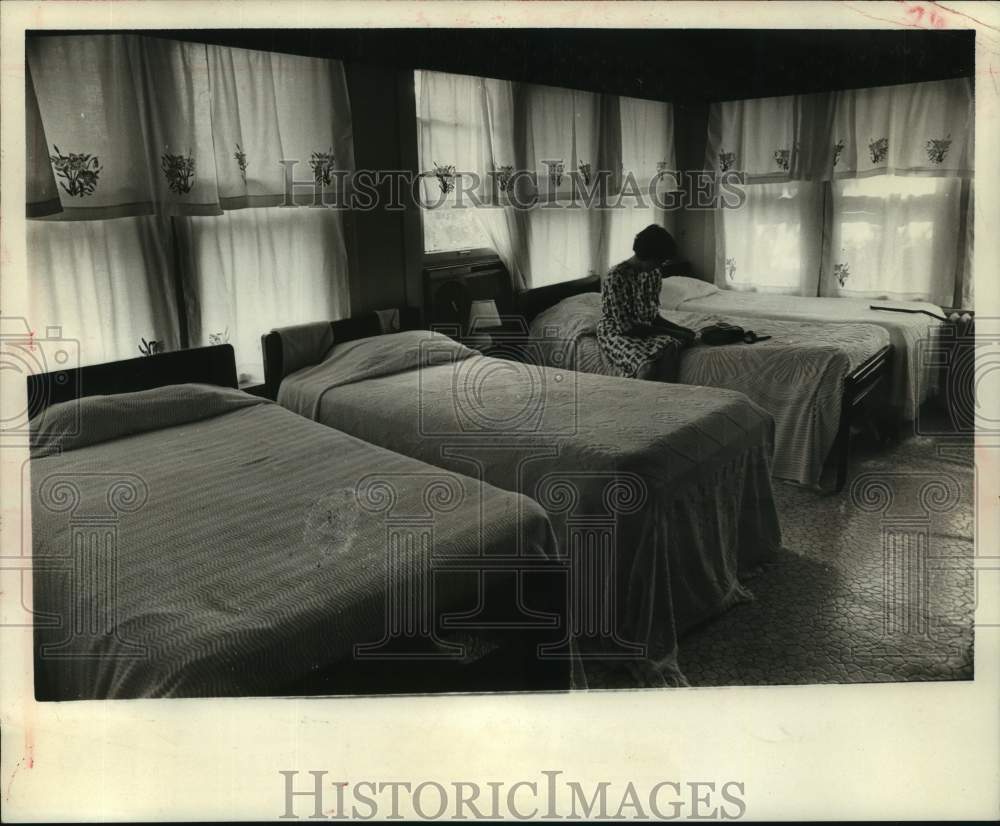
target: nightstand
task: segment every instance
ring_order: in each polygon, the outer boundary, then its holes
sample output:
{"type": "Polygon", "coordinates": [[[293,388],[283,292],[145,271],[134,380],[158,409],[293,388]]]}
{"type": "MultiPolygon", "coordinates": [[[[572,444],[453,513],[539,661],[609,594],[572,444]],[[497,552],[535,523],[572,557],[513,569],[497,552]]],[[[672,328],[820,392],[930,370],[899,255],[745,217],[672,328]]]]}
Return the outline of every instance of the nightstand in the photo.
{"type": "Polygon", "coordinates": [[[972,434],[975,428],[975,372],[974,368],[976,351],[975,326],[975,315],[973,310],[950,308],[945,310],[947,320],[942,326],[937,344],[932,355],[939,370],[939,391],[938,402],[947,415],[949,427],[957,434],[972,434]]]}

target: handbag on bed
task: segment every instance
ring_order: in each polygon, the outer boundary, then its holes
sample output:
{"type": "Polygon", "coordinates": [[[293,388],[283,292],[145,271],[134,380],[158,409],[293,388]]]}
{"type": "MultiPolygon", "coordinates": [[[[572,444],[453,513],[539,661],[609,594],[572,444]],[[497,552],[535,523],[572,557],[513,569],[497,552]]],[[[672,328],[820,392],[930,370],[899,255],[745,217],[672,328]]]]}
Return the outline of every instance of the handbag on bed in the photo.
{"type": "Polygon", "coordinates": [[[701,342],[710,345],[724,345],[736,343],[746,343],[750,344],[772,338],[767,335],[759,336],[752,330],[748,331],[739,326],[721,322],[702,328],[699,332],[701,342]]]}

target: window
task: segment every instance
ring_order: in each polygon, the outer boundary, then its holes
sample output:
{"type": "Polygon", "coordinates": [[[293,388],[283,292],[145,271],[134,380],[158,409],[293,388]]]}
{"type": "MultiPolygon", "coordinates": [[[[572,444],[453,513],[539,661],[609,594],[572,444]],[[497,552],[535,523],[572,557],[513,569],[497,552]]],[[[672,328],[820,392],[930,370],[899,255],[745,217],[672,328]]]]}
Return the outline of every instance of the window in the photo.
{"type": "Polygon", "coordinates": [[[272,328],[350,315],[348,273],[340,216],[335,210],[273,207],[231,211],[219,216],[178,219],[178,235],[187,253],[184,269],[187,290],[200,311],[190,331],[192,346],[231,342],[237,353],[237,368],[242,381],[264,381],[260,337],[272,328]]]}
{"type": "Polygon", "coordinates": [[[228,342],[234,346],[240,378],[246,382],[263,379],[259,337],[272,327],[335,317],[348,313],[347,266],[340,211],[330,209],[286,208],[282,159],[308,159],[294,174],[334,186],[333,171],[354,168],[350,112],[343,66],[337,61],[122,34],[86,34],[27,39],[26,56],[30,70],[26,124],[29,149],[26,200],[30,215],[48,220],[29,222],[27,233],[33,286],[30,324],[38,331],[54,325],[78,340],[83,364],[128,358],[181,347],[228,342]]]}
{"type": "Polygon", "coordinates": [[[422,197],[424,205],[431,208],[422,209],[425,254],[489,247],[491,240],[466,197],[457,207],[461,180],[437,177],[434,173],[439,168],[453,167],[456,175],[481,170],[480,155],[485,133],[480,112],[482,90],[479,78],[468,76],[433,73],[433,94],[426,89],[430,84],[425,79],[428,73],[415,70],[414,79],[418,118],[419,157],[423,159],[422,197]],[[448,185],[454,186],[450,192],[443,192],[448,185]]]}
{"type": "Polygon", "coordinates": [[[175,297],[172,248],[160,222],[151,216],[98,221],[26,221],[28,267],[30,275],[30,322],[36,333],[50,327],[60,327],[63,337],[79,341],[82,363],[96,363],[140,356],[142,340],[159,342],[165,350],[181,346],[175,297]]]}
{"type": "Polygon", "coordinates": [[[957,178],[879,176],[838,181],[833,184],[832,261],[822,294],[924,300],[945,306],[952,304],[954,286],[956,251],[959,247],[961,180],[957,178]]]}
{"type": "Polygon", "coordinates": [[[822,185],[797,182],[752,185],[745,187],[746,201],[737,209],[720,209],[723,253],[717,263],[717,281],[724,281],[727,288],[814,296],[820,266],[822,214],[822,185]]]}
{"type": "Polygon", "coordinates": [[[580,187],[595,194],[612,169],[630,173],[635,179],[628,189],[651,189],[659,172],[674,168],[673,122],[670,104],[607,96],[579,90],[524,84],[477,77],[418,71],[415,77],[422,190],[425,203],[438,205],[423,212],[426,252],[488,247],[496,249],[518,288],[551,284],[602,272],[630,254],[633,234],[647,224],[663,222],[664,216],[645,202],[627,209],[606,209],[582,196],[580,187]],[[483,206],[457,209],[460,189],[470,190],[473,180],[458,181],[464,171],[474,172],[483,185],[474,192],[483,206]]]}
{"type": "Polygon", "coordinates": [[[704,168],[743,173],[746,201],[739,209],[717,211],[717,285],[736,289],[756,289],[806,295],[924,300],[943,306],[971,301],[974,106],[971,77],[712,104],[704,168]]]}

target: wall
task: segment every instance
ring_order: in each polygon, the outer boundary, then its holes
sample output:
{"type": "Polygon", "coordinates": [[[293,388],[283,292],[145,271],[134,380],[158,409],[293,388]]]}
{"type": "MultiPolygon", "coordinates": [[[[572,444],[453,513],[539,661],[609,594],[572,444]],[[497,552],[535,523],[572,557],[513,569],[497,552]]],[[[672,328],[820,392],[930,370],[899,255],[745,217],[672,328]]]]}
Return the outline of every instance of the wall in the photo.
{"type": "MultiPolygon", "coordinates": [[[[351,307],[354,314],[375,309],[407,304],[420,305],[420,278],[423,247],[419,211],[413,208],[398,210],[389,207],[392,182],[384,181],[379,188],[379,204],[374,210],[345,212],[345,233],[351,267],[351,307]]],[[[352,110],[356,168],[376,170],[416,169],[416,117],[412,72],[374,64],[346,63],[345,69],[352,110]]]]}
{"type": "MultiPolygon", "coordinates": [[[[710,210],[700,210],[693,208],[686,208],[677,212],[674,222],[677,233],[677,240],[683,255],[691,263],[693,275],[708,281],[714,281],[715,257],[714,213],[710,210]]],[[[677,164],[680,170],[687,172],[701,170],[704,165],[708,125],[709,104],[675,104],[674,113],[677,164]]],[[[689,190],[687,198],[693,197],[689,190]]]]}

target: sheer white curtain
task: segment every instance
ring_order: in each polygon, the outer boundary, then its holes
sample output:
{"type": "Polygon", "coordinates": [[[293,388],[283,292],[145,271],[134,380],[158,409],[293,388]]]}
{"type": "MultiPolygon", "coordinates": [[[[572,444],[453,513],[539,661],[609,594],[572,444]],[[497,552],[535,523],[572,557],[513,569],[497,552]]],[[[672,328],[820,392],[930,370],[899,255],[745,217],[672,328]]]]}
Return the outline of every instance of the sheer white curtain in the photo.
{"type": "Polygon", "coordinates": [[[426,253],[490,246],[489,234],[478,219],[475,199],[484,199],[486,178],[490,168],[482,99],[483,80],[473,76],[415,71],[415,90],[418,109],[418,153],[421,160],[421,201],[427,208],[422,211],[426,253]],[[472,187],[476,178],[484,181],[480,186],[472,187]]]}
{"type": "Polygon", "coordinates": [[[833,208],[830,265],[824,268],[820,295],[928,301],[949,307],[953,301],[961,227],[960,210],[962,180],[958,178],[883,176],[838,180],[833,185],[833,208]]]}
{"type": "Polygon", "coordinates": [[[843,91],[837,93],[728,102],[712,105],[706,166],[719,172],[738,171],[746,175],[745,202],[736,210],[720,206],[716,213],[717,239],[716,283],[721,287],[805,295],[854,296],[921,299],[944,305],[971,300],[971,178],[973,174],[973,104],[971,80],[955,80],[843,91]]]}
{"type": "Polygon", "coordinates": [[[339,173],[353,169],[351,121],[343,66],[333,61],[118,34],[30,38],[26,47],[29,71],[27,215],[46,219],[28,222],[34,316],[82,337],[84,364],[137,355],[153,339],[162,350],[229,339],[236,347],[241,371],[254,379],[260,376],[259,336],[273,326],[347,313],[347,265],[339,210],[277,207],[286,200],[286,161],[296,161],[294,202],[311,204],[314,184],[335,192],[339,173]]]}
{"type": "Polygon", "coordinates": [[[973,302],[971,268],[972,253],[971,180],[973,173],[974,107],[971,82],[962,79],[847,91],[836,94],[833,131],[834,151],[840,154],[833,173],[829,253],[824,263],[820,295],[924,300],[943,306],[970,306],[973,302]]]}
{"type": "Polygon", "coordinates": [[[724,289],[816,296],[819,281],[822,256],[824,197],[822,185],[817,183],[790,181],[785,183],[756,184],[745,188],[745,200],[741,207],[734,209],[721,208],[716,211],[716,251],[715,284],[724,289]]]}
{"type": "Polygon", "coordinates": [[[101,221],[30,221],[26,223],[30,286],[30,321],[35,331],[58,325],[64,337],[79,340],[81,360],[86,364],[140,356],[144,341],[154,341],[165,350],[180,346],[171,244],[158,216],[144,216],[101,221]]]}
{"type": "Polygon", "coordinates": [[[674,231],[676,214],[656,205],[664,202],[663,195],[677,186],[673,109],[670,104],[650,100],[622,97],[618,99],[620,123],[621,166],[625,180],[620,195],[611,201],[613,207],[604,217],[603,271],[630,257],[635,234],[651,224],[657,224],[674,231]],[[635,185],[628,184],[629,175],[635,185]],[[659,192],[659,200],[654,197],[659,192]]]}
{"type": "Polygon", "coordinates": [[[272,207],[231,211],[217,217],[194,217],[177,219],[181,245],[185,252],[186,293],[194,299],[190,314],[192,344],[230,343],[235,347],[240,381],[263,381],[260,336],[274,327],[350,315],[346,252],[339,212],[328,209],[272,207]]]}
{"type": "Polygon", "coordinates": [[[531,266],[528,239],[529,228],[527,212],[511,205],[512,199],[527,201],[532,189],[527,178],[513,178],[521,166],[523,148],[519,150],[515,138],[515,123],[524,122],[524,85],[484,77],[482,81],[482,119],[484,126],[483,136],[487,147],[485,158],[489,176],[492,207],[478,211],[479,222],[508,271],[516,288],[525,289],[531,284],[531,266]]]}
{"type": "Polygon", "coordinates": [[[538,175],[537,188],[540,204],[527,215],[528,239],[528,256],[531,286],[540,286],[579,278],[599,272],[603,265],[601,244],[603,219],[600,208],[586,208],[584,198],[602,165],[599,158],[600,132],[600,96],[594,93],[562,88],[531,85],[524,88],[525,99],[526,167],[538,175]]]}

